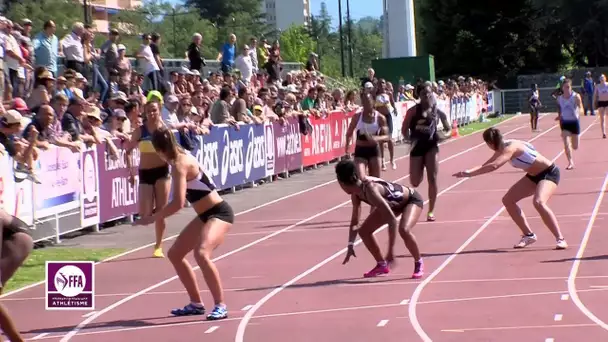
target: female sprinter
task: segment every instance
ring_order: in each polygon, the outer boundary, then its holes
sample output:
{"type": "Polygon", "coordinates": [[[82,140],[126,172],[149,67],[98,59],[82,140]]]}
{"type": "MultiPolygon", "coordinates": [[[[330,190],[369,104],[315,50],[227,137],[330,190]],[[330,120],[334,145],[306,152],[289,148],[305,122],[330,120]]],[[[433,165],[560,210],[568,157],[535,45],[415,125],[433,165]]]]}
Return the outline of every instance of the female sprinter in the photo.
{"type": "Polygon", "coordinates": [[[408,110],[402,126],[402,134],[406,140],[412,140],[412,147],[410,153],[410,181],[413,187],[418,187],[423,179],[424,170],[426,169],[428,181],[429,210],[427,216],[427,221],[435,221],[434,210],[438,192],[437,176],[439,163],[438,158],[438,154],[439,150],[438,145],[445,137],[449,137],[451,132],[450,125],[446,114],[437,108],[436,101],[430,85],[426,85],[421,90],[419,94],[420,103],[408,110]],[[438,132],[437,126],[440,120],[443,126],[443,131],[438,132]]]}
{"type": "Polygon", "coordinates": [[[572,154],[572,150],[577,150],[579,146],[580,124],[579,120],[580,114],[584,112],[582,100],[579,94],[572,90],[572,83],[571,79],[565,79],[562,84],[562,94],[558,98],[558,117],[555,119],[560,121],[560,125],[565,152],[568,162],[567,170],[570,170],[574,168],[574,163],[572,154]]]}
{"type": "Polygon", "coordinates": [[[489,148],[495,151],[494,155],[482,165],[469,170],[459,172],[453,175],[457,177],[471,177],[495,171],[506,163],[510,161],[512,166],[525,171],[526,175],[511,187],[502,199],[503,205],[513,220],[521,230],[523,235],[520,241],[514,248],[523,248],[537,241],[537,237],[532,231],[525,217],[523,212],[517,204],[521,200],[533,195],[533,204],[544,222],[556,239],[556,249],[567,249],[567,244],[561,233],[556,217],[548,205],[549,200],[556,190],[560,179],[560,171],[556,165],[538,152],[530,143],[517,140],[506,141],[498,129],[492,127],[483,132],[483,138],[489,148]]]}
{"type": "Polygon", "coordinates": [[[602,74],[600,77],[600,82],[595,88],[593,101],[594,103],[594,108],[597,108],[599,113],[602,136],[606,140],[605,117],[608,110],[608,83],[606,79],[606,76],[602,74]]]}
{"type": "Polygon", "coordinates": [[[386,170],[386,164],[384,156],[384,146],[386,142],[388,148],[391,165],[393,170],[397,168],[397,164],[394,160],[394,141],[392,140],[393,124],[394,100],[393,95],[386,92],[387,85],[385,79],[380,79],[377,84],[377,88],[375,106],[379,113],[383,115],[387,123],[388,131],[388,139],[384,142],[380,142],[380,152],[382,160],[382,171],[386,170]]]}
{"type": "Polygon", "coordinates": [[[423,265],[421,255],[415,238],[411,231],[417,222],[423,207],[423,202],[420,195],[413,189],[373,177],[363,179],[358,176],[355,164],[349,160],[339,161],[336,167],[337,179],[342,189],[351,196],[353,208],[348,241],[348,251],[343,264],[347,263],[351,256],[356,256],[354,250],[354,242],[358,234],[368,250],[377,262],[376,266],[370,271],[363,275],[367,278],[389,273],[389,264],[394,260],[393,251],[395,243],[397,228],[405,244],[415,261],[414,271],[411,278],[417,279],[423,277],[423,265]],[[384,224],[388,224],[389,232],[389,245],[387,255],[383,257],[373,233],[384,224]],[[372,206],[372,211],[358,229],[357,227],[360,216],[361,201],[372,206]],[[397,218],[401,214],[401,220],[397,224],[397,218]]]}
{"type": "Polygon", "coordinates": [[[197,215],[182,231],[168,252],[168,256],[176,271],[190,298],[190,303],[183,308],[171,310],[172,314],[177,316],[194,315],[203,315],[205,311],[199,288],[196,282],[194,273],[185,257],[190,251],[194,251],[194,258],[199,266],[215,302],[215,306],[212,312],[207,316],[207,320],[219,320],[229,317],[224,300],[223,290],[218,271],[211,258],[211,253],[222,243],[227,232],[234,222],[234,214],[232,208],[218,194],[212,181],[204,172],[194,157],[183,150],[177,143],[173,133],[168,129],[162,128],[155,131],[152,135],[152,143],[159,156],[171,165],[173,188],[173,198],[171,203],[158,210],[152,217],[145,217],[135,223],[144,225],[162,220],[174,214],[184,207],[186,200],[191,203],[197,215]]]}
{"type": "MultiPolygon", "coordinates": [[[[157,154],[152,145],[151,140],[151,135],[157,130],[164,127],[160,112],[160,104],[156,101],[147,103],[144,108],[144,121],[142,125],[134,130],[126,149],[128,155],[138,145],[140,154],[139,177],[139,213],[140,217],[150,217],[155,210],[158,210],[166,205],[169,197],[170,187],[169,165],[157,154]]],[[[162,250],[162,241],[166,225],[164,219],[160,219],[155,222],[155,230],[156,238],[153,256],[159,258],[165,257],[162,250]]],[[[127,158],[127,165],[131,171],[132,169],[130,164],[131,158],[127,158]]],[[[131,182],[134,183],[134,174],[131,174],[131,182]]]]}
{"type": "MultiPolygon", "coordinates": [[[[26,232],[27,226],[24,222],[17,218],[0,209],[0,229],[2,238],[1,247],[0,271],[1,279],[1,284],[0,293],[8,281],[27,258],[33,248],[33,240],[26,232]]],[[[9,314],[6,308],[0,304],[0,327],[4,333],[11,341],[18,342],[26,341],[21,336],[9,314]]]]}
{"type": "Polygon", "coordinates": [[[346,154],[349,154],[349,149],[353,135],[356,129],[357,135],[354,153],[354,160],[360,178],[365,178],[366,174],[373,177],[380,177],[380,173],[381,165],[379,143],[390,140],[386,118],[385,116],[378,113],[374,108],[374,104],[373,96],[368,93],[362,93],[361,97],[363,109],[353,116],[346,134],[346,154]],[[368,170],[366,173],[366,165],[368,170]]]}
{"type": "Polygon", "coordinates": [[[542,105],[540,98],[539,90],[537,84],[532,84],[531,89],[531,95],[529,99],[530,113],[530,120],[531,128],[532,132],[538,132],[538,127],[539,111],[542,105]]]}

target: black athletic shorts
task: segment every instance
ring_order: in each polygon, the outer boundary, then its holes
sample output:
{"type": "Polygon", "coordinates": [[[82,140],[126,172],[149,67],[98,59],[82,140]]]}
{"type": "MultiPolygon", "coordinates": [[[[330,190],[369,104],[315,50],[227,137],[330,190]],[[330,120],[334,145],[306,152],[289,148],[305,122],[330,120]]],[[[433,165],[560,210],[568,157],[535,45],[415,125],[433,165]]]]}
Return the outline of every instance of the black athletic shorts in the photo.
{"type": "Polygon", "coordinates": [[[598,101],[598,108],[604,108],[608,107],[608,101],[598,101]]]}
{"type": "Polygon", "coordinates": [[[527,174],[526,177],[536,184],[537,184],[544,180],[550,181],[558,185],[560,181],[560,171],[558,167],[554,163],[550,166],[536,175],[527,174]]]}
{"type": "Polygon", "coordinates": [[[205,223],[209,220],[214,218],[231,224],[234,223],[234,218],[235,216],[232,208],[227,202],[223,201],[206,211],[198,215],[200,220],[205,223]]]}
{"type": "Polygon", "coordinates": [[[355,158],[359,158],[368,161],[371,159],[379,157],[380,153],[379,148],[378,146],[355,146],[354,155],[355,158]]]}
{"type": "Polygon", "coordinates": [[[579,121],[572,121],[564,122],[560,121],[560,127],[562,131],[566,131],[574,135],[579,135],[580,133],[580,125],[579,121]]]}
{"type": "Polygon", "coordinates": [[[149,185],[155,185],[157,181],[164,179],[168,179],[170,173],[168,165],[158,167],[149,169],[139,169],[139,183],[149,185]]]}
{"type": "Polygon", "coordinates": [[[405,205],[413,204],[418,206],[421,208],[425,207],[424,206],[424,202],[420,193],[413,189],[410,189],[410,192],[408,200],[406,204],[405,205]]]}
{"type": "Polygon", "coordinates": [[[415,144],[411,150],[410,153],[410,157],[422,157],[434,149],[438,149],[438,142],[434,140],[422,141],[420,140],[412,142],[415,144]]]}

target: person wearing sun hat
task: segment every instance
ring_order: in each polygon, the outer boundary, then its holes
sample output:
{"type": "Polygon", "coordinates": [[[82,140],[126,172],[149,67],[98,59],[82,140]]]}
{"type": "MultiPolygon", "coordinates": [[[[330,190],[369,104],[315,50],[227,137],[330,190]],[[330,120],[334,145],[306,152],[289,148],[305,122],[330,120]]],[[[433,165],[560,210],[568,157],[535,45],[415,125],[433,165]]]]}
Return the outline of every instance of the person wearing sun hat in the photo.
{"type": "Polygon", "coordinates": [[[31,94],[27,99],[27,103],[28,107],[33,109],[33,111],[41,105],[44,104],[49,103],[51,99],[51,93],[55,86],[55,79],[50,71],[42,68],[37,68],[34,83],[34,88],[31,93],[31,94]]]}

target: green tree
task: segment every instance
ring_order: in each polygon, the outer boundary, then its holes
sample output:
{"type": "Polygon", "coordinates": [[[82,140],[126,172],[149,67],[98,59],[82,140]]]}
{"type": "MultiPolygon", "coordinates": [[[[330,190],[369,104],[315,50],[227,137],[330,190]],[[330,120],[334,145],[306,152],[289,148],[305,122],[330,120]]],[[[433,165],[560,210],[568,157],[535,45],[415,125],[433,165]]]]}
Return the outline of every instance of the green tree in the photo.
{"type": "Polygon", "coordinates": [[[55,22],[57,29],[56,35],[61,38],[70,31],[73,24],[79,21],[83,21],[83,13],[82,6],[77,0],[25,0],[18,2],[13,2],[10,7],[9,11],[6,13],[6,17],[17,23],[26,18],[30,19],[33,23],[33,32],[38,32],[42,30],[44,22],[51,20],[55,22]]]}
{"type": "Polygon", "coordinates": [[[304,63],[306,62],[310,53],[316,51],[316,43],[308,34],[307,29],[303,26],[295,26],[295,25],[282,32],[280,37],[281,51],[281,55],[284,60],[289,61],[304,63]]]}
{"type": "Polygon", "coordinates": [[[224,0],[186,0],[185,5],[196,8],[200,11],[201,17],[216,23],[220,26],[229,25],[234,13],[249,13],[250,17],[258,21],[263,18],[262,11],[262,0],[232,0],[228,1],[224,0]]]}

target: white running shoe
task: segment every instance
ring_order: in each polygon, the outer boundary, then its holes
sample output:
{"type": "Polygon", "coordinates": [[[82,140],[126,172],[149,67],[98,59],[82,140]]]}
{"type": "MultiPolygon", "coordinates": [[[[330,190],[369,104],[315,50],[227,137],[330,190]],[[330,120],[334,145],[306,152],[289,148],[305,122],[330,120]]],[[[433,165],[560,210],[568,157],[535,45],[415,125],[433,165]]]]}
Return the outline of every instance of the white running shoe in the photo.
{"type": "Polygon", "coordinates": [[[523,248],[536,242],[537,240],[537,236],[534,234],[531,236],[524,235],[518,244],[514,245],[514,248],[519,249],[519,248],[523,248]]]}
{"type": "Polygon", "coordinates": [[[564,238],[560,239],[558,239],[556,245],[556,249],[561,250],[568,248],[568,245],[564,238]]]}

